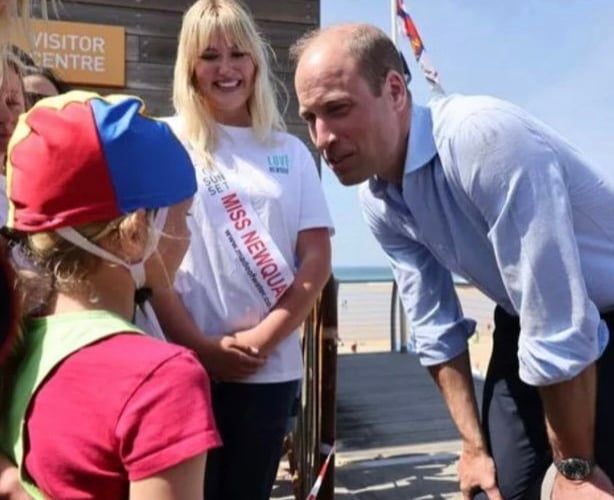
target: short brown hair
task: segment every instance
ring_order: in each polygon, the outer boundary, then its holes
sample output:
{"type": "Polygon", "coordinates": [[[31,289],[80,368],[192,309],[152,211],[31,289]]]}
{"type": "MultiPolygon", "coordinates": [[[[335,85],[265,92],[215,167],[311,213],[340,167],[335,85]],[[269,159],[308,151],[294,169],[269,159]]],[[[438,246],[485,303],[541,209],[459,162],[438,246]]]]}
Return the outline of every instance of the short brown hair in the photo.
{"type": "Polygon", "coordinates": [[[386,77],[391,70],[395,71],[402,75],[404,74],[402,62],[398,51],[390,38],[382,30],[372,25],[364,24],[334,25],[324,29],[311,31],[297,40],[290,49],[290,56],[296,66],[304,53],[314,42],[332,31],[344,30],[348,33],[343,40],[343,48],[349,57],[353,58],[357,61],[361,76],[365,79],[374,95],[381,96],[382,86],[386,77]]]}

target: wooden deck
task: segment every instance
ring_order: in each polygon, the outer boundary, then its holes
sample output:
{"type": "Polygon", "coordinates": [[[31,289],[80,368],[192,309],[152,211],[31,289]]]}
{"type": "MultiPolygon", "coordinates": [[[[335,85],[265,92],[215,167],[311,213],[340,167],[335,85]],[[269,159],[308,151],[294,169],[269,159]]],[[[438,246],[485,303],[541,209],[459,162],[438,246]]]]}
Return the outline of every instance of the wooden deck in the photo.
{"type": "MultiPolygon", "coordinates": [[[[421,500],[457,498],[459,494],[456,476],[456,462],[460,445],[457,434],[437,389],[426,370],[420,366],[416,355],[385,352],[340,355],[338,359],[337,414],[336,498],[368,500],[411,499],[421,500]]],[[[272,498],[288,500],[294,498],[279,483],[272,498]]],[[[476,388],[480,398],[481,384],[476,381],[476,388]]]]}
{"type": "MultiPolygon", "coordinates": [[[[337,372],[337,441],[335,498],[369,500],[413,499],[417,500],[459,498],[456,470],[460,441],[440,394],[425,368],[421,367],[416,355],[390,352],[389,326],[390,284],[371,284],[366,290],[363,283],[346,285],[344,300],[340,305],[339,336],[346,345],[340,345],[337,372]],[[349,347],[353,344],[357,347],[353,353],[349,347]]],[[[457,291],[466,315],[477,320],[476,333],[469,342],[474,374],[483,377],[490,356],[493,303],[471,286],[458,286],[457,291]]],[[[293,500],[289,487],[281,481],[277,485],[272,498],[280,500],[293,500]]],[[[476,381],[476,390],[481,400],[481,382],[476,381]]]]}
{"type": "Polygon", "coordinates": [[[338,363],[337,410],[338,448],[340,452],[395,446],[402,446],[453,440],[457,437],[446,408],[436,387],[425,369],[419,365],[417,358],[413,355],[383,352],[339,356],[338,363]]]}

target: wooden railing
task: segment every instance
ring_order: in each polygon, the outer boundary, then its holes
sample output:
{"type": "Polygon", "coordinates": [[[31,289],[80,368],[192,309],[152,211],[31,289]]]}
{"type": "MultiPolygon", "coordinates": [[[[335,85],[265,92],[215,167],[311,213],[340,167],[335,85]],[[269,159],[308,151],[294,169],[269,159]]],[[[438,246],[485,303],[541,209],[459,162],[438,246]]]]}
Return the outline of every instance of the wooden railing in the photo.
{"type": "MultiPolygon", "coordinates": [[[[337,285],[332,275],[318,302],[304,323],[303,332],[304,375],[301,401],[296,428],[293,433],[292,446],[289,455],[295,498],[299,500],[305,500],[317,478],[328,453],[328,447],[335,444],[337,340],[337,285]]],[[[334,496],[334,481],[335,465],[333,456],[326,471],[323,483],[318,496],[318,500],[332,500],[334,496]]]]}

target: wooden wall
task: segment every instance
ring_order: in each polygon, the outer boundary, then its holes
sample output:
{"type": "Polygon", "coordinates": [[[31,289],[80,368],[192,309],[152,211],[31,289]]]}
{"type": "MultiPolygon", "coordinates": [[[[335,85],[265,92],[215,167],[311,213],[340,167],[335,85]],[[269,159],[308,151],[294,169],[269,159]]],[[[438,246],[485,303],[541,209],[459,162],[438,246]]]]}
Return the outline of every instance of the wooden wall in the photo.
{"type": "MultiPolygon", "coordinates": [[[[194,0],[62,0],[58,12],[60,20],[125,26],[126,32],[126,87],[122,89],[96,89],[102,92],[123,91],[143,97],[152,113],[158,115],[172,114],[171,95],[172,74],[178,36],[183,12],[192,4],[194,0]]],[[[288,61],[288,48],[300,35],[319,26],[320,0],[243,0],[253,13],[265,37],[274,49],[278,61],[274,68],[278,76],[284,84],[288,95],[281,98],[282,103],[288,103],[285,115],[289,130],[302,137],[308,143],[305,127],[298,117],[296,100],[293,85],[292,71],[288,61]]]]}

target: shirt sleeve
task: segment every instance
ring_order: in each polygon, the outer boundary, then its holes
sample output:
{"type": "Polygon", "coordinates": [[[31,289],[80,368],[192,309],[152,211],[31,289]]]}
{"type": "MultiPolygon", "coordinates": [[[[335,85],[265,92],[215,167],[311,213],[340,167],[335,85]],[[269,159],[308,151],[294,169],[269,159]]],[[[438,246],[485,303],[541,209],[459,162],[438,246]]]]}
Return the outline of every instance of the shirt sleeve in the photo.
{"type": "Polygon", "coordinates": [[[182,350],[178,354],[168,358],[147,375],[127,401],[116,426],[116,436],[122,461],[131,481],[138,480],[154,475],[221,444],[212,413],[209,380],[203,368],[192,353],[182,350]]]}
{"type": "Polygon", "coordinates": [[[334,228],[321,182],[316,165],[312,156],[308,149],[298,138],[293,138],[297,141],[298,154],[298,158],[301,165],[301,202],[299,226],[299,230],[328,227],[329,228],[331,237],[334,233],[334,228]]]}
{"type": "Polygon", "coordinates": [[[607,327],[600,319],[598,310],[588,296],[582,272],[565,172],[548,140],[537,126],[511,111],[496,109],[466,118],[450,147],[460,163],[458,169],[467,193],[484,218],[504,285],[512,303],[520,318],[521,330],[519,342],[519,376],[526,383],[537,386],[551,384],[573,378],[598,358],[605,347],[608,337],[607,327]]]}
{"type": "Polygon", "coordinates": [[[430,366],[440,364],[457,356],[467,350],[467,339],[473,334],[476,324],[473,320],[464,318],[450,272],[440,264],[425,247],[397,228],[402,226],[390,220],[393,214],[383,215],[383,201],[374,198],[365,186],[359,192],[365,220],[390,261],[399,292],[408,320],[413,340],[422,366],[430,366]]]}

